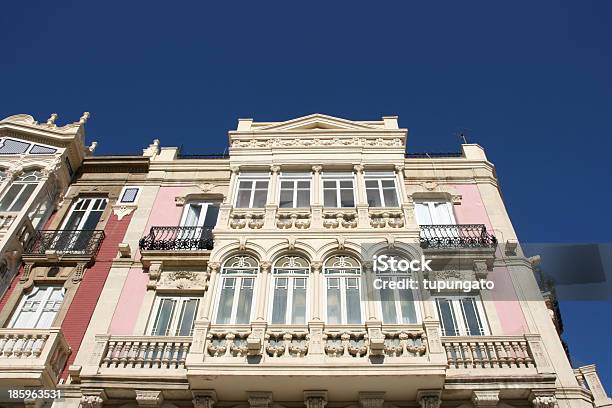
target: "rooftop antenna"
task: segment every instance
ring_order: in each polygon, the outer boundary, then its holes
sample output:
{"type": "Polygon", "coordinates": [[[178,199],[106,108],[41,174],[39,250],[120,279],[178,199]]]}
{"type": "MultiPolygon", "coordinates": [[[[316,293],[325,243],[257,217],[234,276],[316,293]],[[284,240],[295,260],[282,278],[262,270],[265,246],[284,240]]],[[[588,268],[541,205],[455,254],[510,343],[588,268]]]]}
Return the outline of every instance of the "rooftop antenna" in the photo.
{"type": "Polygon", "coordinates": [[[457,136],[463,143],[464,144],[468,144],[468,139],[467,137],[471,129],[461,127],[455,132],[455,136],[457,136]]]}

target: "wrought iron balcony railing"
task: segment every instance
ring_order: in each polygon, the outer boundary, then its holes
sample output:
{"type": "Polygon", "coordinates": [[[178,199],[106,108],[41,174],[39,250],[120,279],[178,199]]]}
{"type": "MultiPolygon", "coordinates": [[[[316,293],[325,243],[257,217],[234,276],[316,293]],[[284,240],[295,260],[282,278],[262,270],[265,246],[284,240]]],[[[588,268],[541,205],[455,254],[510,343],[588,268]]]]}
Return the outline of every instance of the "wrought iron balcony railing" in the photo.
{"type": "Polygon", "coordinates": [[[487,232],[485,225],[481,224],[465,224],[461,225],[420,225],[420,244],[423,249],[441,249],[464,248],[495,248],[497,245],[497,240],[495,236],[487,232]]]}
{"type": "Polygon", "coordinates": [[[212,227],[195,227],[173,226],[157,226],[151,228],[149,234],[139,240],[139,246],[141,250],[211,250],[213,247],[212,227]]]}
{"type": "Polygon", "coordinates": [[[48,251],[63,255],[67,254],[76,255],[94,256],[97,252],[101,242],[105,237],[104,231],[100,230],[42,230],[35,232],[24,252],[25,254],[34,255],[43,255],[48,251]]]}

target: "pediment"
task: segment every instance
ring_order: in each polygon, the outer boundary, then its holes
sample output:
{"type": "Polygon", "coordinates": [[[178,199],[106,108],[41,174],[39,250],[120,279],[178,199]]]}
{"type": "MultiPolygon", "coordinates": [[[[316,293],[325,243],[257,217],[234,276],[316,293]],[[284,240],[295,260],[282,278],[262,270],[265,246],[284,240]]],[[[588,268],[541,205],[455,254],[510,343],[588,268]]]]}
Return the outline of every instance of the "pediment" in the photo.
{"type": "Polygon", "coordinates": [[[285,131],[308,130],[369,130],[380,129],[380,128],[369,124],[321,114],[312,114],[309,115],[293,119],[287,121],[270,124],[254,129],[256,131],[285,131]]]}

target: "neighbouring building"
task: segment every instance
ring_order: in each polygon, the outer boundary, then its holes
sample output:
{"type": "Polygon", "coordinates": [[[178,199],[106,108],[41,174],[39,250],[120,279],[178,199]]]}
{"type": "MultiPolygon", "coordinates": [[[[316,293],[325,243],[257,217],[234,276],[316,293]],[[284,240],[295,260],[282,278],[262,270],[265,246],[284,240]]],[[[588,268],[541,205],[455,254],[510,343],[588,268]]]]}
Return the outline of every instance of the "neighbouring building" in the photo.
{"type": "Polygon", "coordinates": [[[317,114],[280,122],[259,122],[240,118],[237,129],[229,132],[229,155],[184,155],[175,147],[161,147],[157,139],[138,156],[81,157],[80,166],[61,204],[23,254],[23,263],[1,303],[0,383],[60,388],[65,396],[53,406],[93,408],[108,407],[288,408],[503,407],[612,407],[593,365],[573,369],[534,276],[534,259],[524,256],[502,199],[494,168],[479,145],[465,143],[457,154],[406,154],[407,130],[399,127],[397,116],[375,121],[355,121],[317,114]],[[396,285],[408,277],[420,282],[492,281],[497,289],[400,289],[396,285]],[[432,271],[396,273],[374,267],[375,255],[412,260],[431,259],[432,271]],[[32,322],[38,319],[46,322],[42,329],[32,322]]]}

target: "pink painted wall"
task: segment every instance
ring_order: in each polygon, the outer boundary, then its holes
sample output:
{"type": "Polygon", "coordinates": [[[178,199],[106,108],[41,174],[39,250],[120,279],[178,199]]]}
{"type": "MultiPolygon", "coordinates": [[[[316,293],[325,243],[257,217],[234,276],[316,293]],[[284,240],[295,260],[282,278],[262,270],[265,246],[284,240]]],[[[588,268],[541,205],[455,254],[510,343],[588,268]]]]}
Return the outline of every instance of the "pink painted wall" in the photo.
{"type": "MultiPolygon", "coordinates": [[[[141,334],[139,333],[133,333],[134,327],[138,318],[146,291],[146,285],[149,279],[149,275],[140,268],[131,268],[123,288],[109,328],[109,334],[122,335],[141,334]]],[[[175,201],[175,197],[182,195],[184,187],[161,187],[157,194],[148,219],[144,234],[148,234],[151,226],[171,226],[179,224],[183,208],[176,205],[175,201]]],[[[140,259],[140,254],[138,251],[136,259],[140,259]]]]}
{"type": "Polygon", "coordinates": [[[134,327],[137,320],[146,291],[146,285],[149,279],[149,275],[140,268],[131,268],[128,273],[128,276],[125,283],[119,300],[116,307],[109,329],[109,333],[115,335],[127,335],[138,334],[133,332],[134,327]]]}
{"type": "MultiPolygon", "coordinates": [[[[489,279],[494,282],[495,288],[492,293],[492,297],[495,305],[502,329],[505,335],[518,335],[527,333],[527,324],[522,311],[507,268],[506,267],[496,268],[489,274],[489,279]]],[[[494,232],[484,204],[479,191],[477,185],[473,184],[452,185],[457,192],[462,195],[462,204],[453,206],[457,224],[484,224],[489,232],[494,232]]]]}

